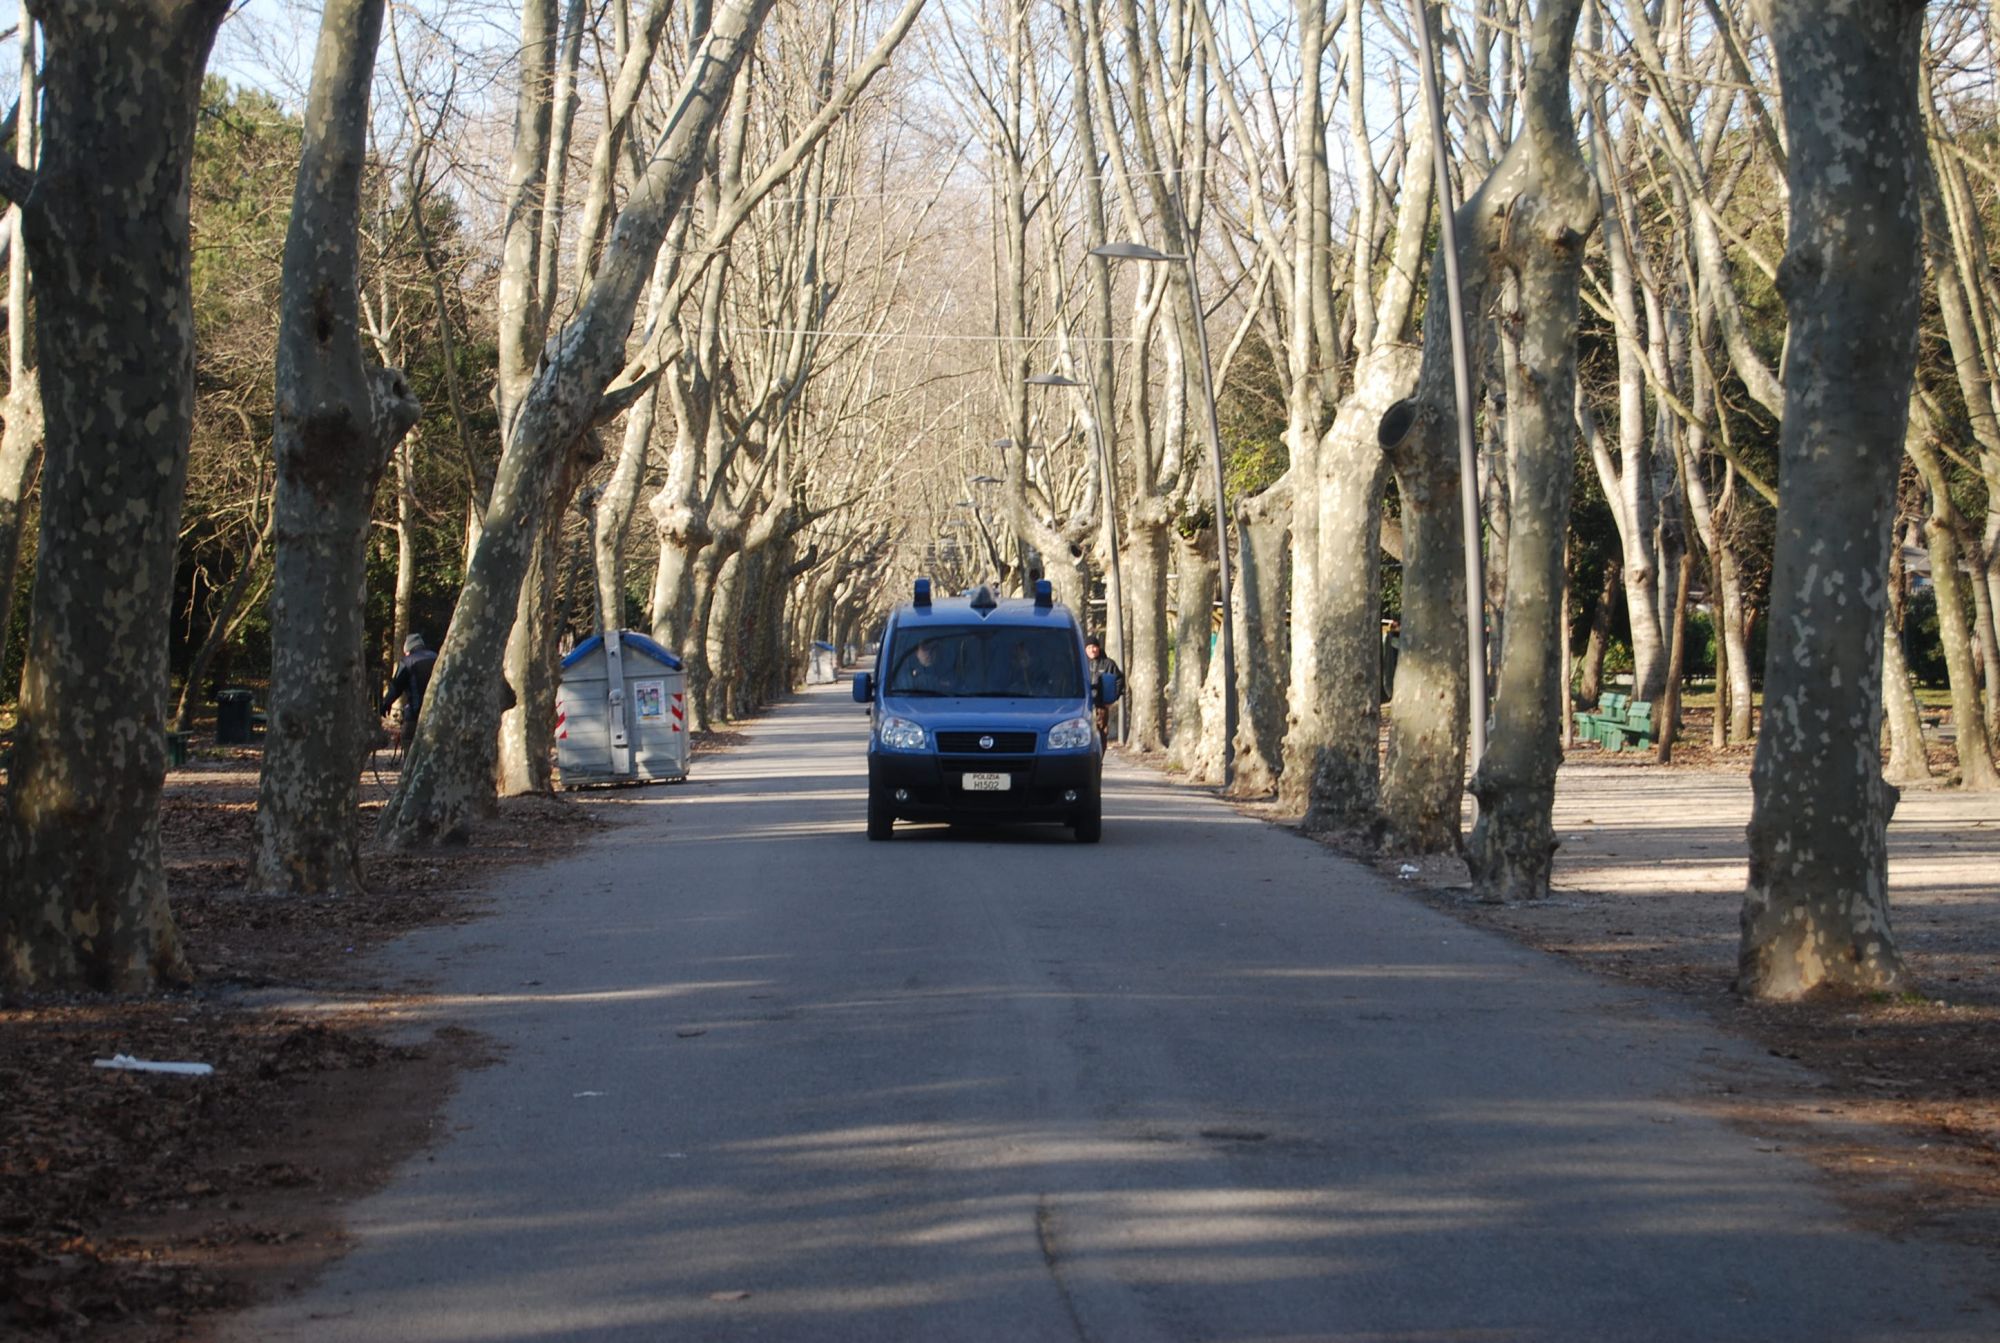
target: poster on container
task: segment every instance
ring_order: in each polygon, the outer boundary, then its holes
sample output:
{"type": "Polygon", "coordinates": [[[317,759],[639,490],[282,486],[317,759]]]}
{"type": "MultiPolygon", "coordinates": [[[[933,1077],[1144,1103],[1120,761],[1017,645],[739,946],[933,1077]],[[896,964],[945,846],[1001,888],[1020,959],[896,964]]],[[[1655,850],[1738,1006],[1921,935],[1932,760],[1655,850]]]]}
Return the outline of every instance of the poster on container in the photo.
{"type": "Polygon", "coordinates": [[[638,721],[653,722],[663,721],[666,716],[665,680],[639,680],[631,683],[638,721]]]}

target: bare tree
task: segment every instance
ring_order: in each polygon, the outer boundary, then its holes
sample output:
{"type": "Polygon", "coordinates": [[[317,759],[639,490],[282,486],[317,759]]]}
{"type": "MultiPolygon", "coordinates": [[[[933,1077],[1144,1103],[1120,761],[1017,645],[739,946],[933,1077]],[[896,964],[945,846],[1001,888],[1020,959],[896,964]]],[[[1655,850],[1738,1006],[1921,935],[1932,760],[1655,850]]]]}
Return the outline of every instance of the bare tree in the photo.
{"type": "Polygon", "coordinates": [[[294,894],[344,894],[359,889],[358,775],[373,714],[373,680],[363,646],[366,544],[377,488],[392,453],[421,412],[398,370],[365,366],[359,318],[359,215],[372,77],[383,17],[384,0],[329,0],[323,14],[285,255],[273,452],[277,471],[269,726],[260,781],[251,882],[261,890],[294,894]]]}
{"type": "Polygon", "coordinates": [[[1867,992],[1900,989],[1909,979],[1889,923],[1885,832],[1896,793],[1882,778],[1879,751],[1885,579],[1916,348],[1922,257],[1918,182],[1926,150],[1917,94],[1924,3],[1892,0],[1831,10],[1793,0],[1765,0],[1783,96],[1792,213],[1780,283],[1790,317],[1779,508],[1763,723],[1753,773],[1755,803],[1749,828],[1750,872],[1742,914],[1739,989],[1755,997],[1789,999],[1821,987],[1867,992]]]}
{"type": "Polygon", "coordinates": [[[201,76],[227,0],[135,6],[101,0],[29,5],[45,36],[43,150],[36,171],[0,164],[0,193],[21,207],[36,292],[36,333],[47,441],[36,575],[16,750],[0,841],[0,976],[14,983],[138,990],[187,977],[187,969],[166,900],[157,808],[165,767],[166,623],[194,397],[187,184],[201,76]]]}
{"type": "Polygon", "coordinates": [[[684,205],[702,167],[702,149],[726,105],[729,88],[774,0],[730,0],[716,12],[698,57],[681,83],[671,116],[611,235],[599,269],[573,318],[554,336],[506,425],[507,441],[483,532],[437,665],[412,754],[412,763],[382,821],[383,836],[403,845],[457,836],[492,796],[488,762],[501,708],[502,685],[492,672],[501,660],[556,471],[581,435],[634,400],[644,385],[636,381],[607,401],[607,390],[625,362],[625,347],[636,306],[673,218],[684,205]]]}
{"type": "Polygon", "coordinates": [[[1598,205],[1570,112],[1569,66],[1582,0],[1542,0],[1534,17],[1531,64],[1523,92],[1524,130],[1480,195],[1492,221],[1493,263],[1511,272],[1514,308],[1500,318],[1516,340],[1507,404],[1510,451],[1507,583],[1492,737],[1469,785],[1481,808],[1467,850],[1476,893],[1494,901],[1546,896],[1555,845],[1552,816],[1562,726],[1567,717],[1566,670],[1559,662],[1565,548],[1576,433],[1573,409],[1580,281],[1585,240],[1597,221],[1598,205]]]}

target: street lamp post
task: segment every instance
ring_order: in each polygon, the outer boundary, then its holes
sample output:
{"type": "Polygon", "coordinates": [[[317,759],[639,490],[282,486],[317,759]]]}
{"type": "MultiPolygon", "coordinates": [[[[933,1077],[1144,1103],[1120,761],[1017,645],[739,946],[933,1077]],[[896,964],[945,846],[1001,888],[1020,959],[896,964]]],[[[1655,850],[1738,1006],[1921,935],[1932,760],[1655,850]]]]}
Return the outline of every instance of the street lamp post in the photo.
{"type": "Polygon", "coordinates": [[[1220,647],[1225,732],[1222,749],[1222,786],[1226,792],[1233,782],[1234,739],[1237,731],[1237,719],[1232,588],[1223,461],[1217,407],[1206,327],[1196,265],[1192,254],[1171,255],[1135,242],[1111,242],[1092,249],[1091,254],[1111,259],[1153,262],[1182,262],[1197,341],[1211,473],[1222,621],[1220,647]]]}
{"type": "MultiPolygon", "coordinates": [[[[1099,471],[1104,502],[1104,534],[1109,566],[1109,585],[1107,591],[1107,619],[1120,671],[1128,665],[1123,600],[1122,570],[1117,529],[1117,479],[1111,456],[1095,406],[1088,416],[1099,471]]],[[[1025,382],[1034,386],[1065,387],[1088,390],[1087,383],[1056,373],[1029,376],[1025,382]]],[[[1117,703],[1117,740],[1124,741],[1126,729],[1125,708],[1126,698],[1122,693],[1117,703]]]]}

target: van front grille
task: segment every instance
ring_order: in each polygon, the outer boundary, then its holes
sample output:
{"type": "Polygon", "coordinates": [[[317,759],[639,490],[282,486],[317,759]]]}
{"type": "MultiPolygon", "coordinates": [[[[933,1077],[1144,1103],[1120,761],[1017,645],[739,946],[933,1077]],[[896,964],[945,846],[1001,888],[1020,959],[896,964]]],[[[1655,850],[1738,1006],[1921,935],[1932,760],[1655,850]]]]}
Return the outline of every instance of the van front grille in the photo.
{"type": "Polygon", "coordinates": [[[994,732],[964,731],[941,731],[936,734],[940,753],[971,755],[1034,754],[1037,742],[1037,734],[1033,732],[1010,731],[994,732]],[[982,745],[982,739],[991,739],[991,747],[982,745]]]}

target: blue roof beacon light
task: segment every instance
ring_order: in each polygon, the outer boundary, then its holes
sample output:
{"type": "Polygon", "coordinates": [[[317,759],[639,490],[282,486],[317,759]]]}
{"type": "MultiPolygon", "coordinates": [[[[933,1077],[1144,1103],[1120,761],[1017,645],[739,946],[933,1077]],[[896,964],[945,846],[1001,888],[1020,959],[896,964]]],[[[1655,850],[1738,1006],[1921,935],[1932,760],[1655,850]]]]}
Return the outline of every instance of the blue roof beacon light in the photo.
{"type": "Polygon", "coordinates": [[[931,579],[921,577],[915,580],[914,589],[914,604],[920,608],[928,608],[932,605],[931,592],[931,579]]]}
{"type": "Polygon", "coordinates": [[[1037,609],[1044,610],[1051,609],[1053,604],[1053,592],[1051,580],[1043,579],[1035,581],[1034,590],[1034,603],[1037,609]]]}

